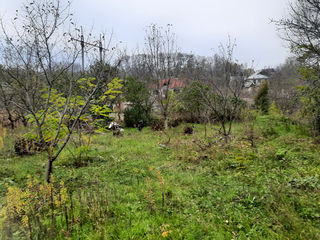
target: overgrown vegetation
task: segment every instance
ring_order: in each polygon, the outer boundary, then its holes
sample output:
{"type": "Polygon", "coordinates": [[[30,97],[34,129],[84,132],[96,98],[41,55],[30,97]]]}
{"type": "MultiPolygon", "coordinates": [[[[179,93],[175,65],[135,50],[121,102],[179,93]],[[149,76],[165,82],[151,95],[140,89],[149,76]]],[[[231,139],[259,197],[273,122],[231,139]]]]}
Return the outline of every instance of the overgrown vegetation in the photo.
{"type": "MultiPolygon", "coordinates": [[[[1,169],[11,175],[1,175],[0,186],[2,210],[2,239],[23,239],[31,237],[35,239],[107,239],[111,238],[120,239],[232,239],[318,239],[320,235],[319,227],[320,219],[319,205],[320,199],[319,161],[320,149],[308,135],[307,129],[280,115],[258,116],[252,113],[244,123],[235,123],[233,139],[226,145],[217,132],[217,126],[211,125],[208,134],[211,138],[204,138],[204,125],[194,125],[193,135],[184,135],[185,124],[169,130],[172,139],[169,144],[163,145],[167,136],[146,128],[141,132],[135,129],[127,129],[123,138],[112,137],[111,133],[93,136],[86,157],[82,156],[82,164],[78,165],[79,157],[74,146],[70,146],[57,161],[53,181],[49,184],[43,184],[43,155],[20,157],[12,155],[9,145],[5,144],[1,152],[1,169]],[[247,128],[249,122],[253,127],[247,128]]],[[[10,142],[13,136],[11,131],[4,143],[10,142]]]]}
{"type": "Polygon", "coordinates": [[[0,240],[21,239],[257,239],[320,239],[320,160],[319,29],[319,2],[315,0],[302,0],[290,5],[289,17],[276,22],[282,29],[297,59],[290,59],[277,69],[265,69],[256,73],[245,64],[240,64],[234,57],[236,42],[229,37],[226,45],[220,44],[219,51],[211,58],[179,53],[171,23],[164,28],[152,23],[146,30],[144,53],[128,56],[124,53],[114,57],[116,47],[102,44],[105,36],[100,35],[100,40],[91,40],[92,34],[85,40],[84,31],[74,23],[70,1],[27,0],[20,12],[16,11],[13,31],[6,31],[7,26],[1,18],[0,95],[0,108],[4,114],[0,129],[0,240]],[[93,62],[86,57],[98,49],[99,57],[93,53],[93,62]],[[81,71],[77,63],[81,55],[81,71]]]}
{"type": "Polygon", "coordinates": [[[150,95],[145,83],[139,82],[134,78],[127,78],[124,90],[125,99],[130,105],[124,111],[124,121],[127,127],[136,127],[141,120],[145,126],[150,124],[152,120],[152,103],[150,99],[150,95]]]}
{"type": "Polygon", "coordinates": [[[269,96],[269,84],[266,82],[262,84],[257,93],[254,99],[255,107],[255,108],[259,110],[264,114],[268,114],[269,112],[270,103],[269,96]]]}

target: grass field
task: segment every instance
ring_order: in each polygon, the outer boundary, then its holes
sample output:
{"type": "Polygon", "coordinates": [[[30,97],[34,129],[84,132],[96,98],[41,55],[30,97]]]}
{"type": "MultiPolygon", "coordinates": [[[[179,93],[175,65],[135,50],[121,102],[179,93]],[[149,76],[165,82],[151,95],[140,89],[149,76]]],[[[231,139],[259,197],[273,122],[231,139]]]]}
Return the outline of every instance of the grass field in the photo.
{"type": "Polygon", "coordinates": [[[79,149],[71,143],[54,165],[54,183],[61,189],[55,202],[40,200],[41,187],[36,188],[43,183],[46,160],[45,152],[32,156],[19,157],[14,154],[13,147],[14,138],[10,132],[1,151],[0,168],[0,192],[2,209],[6,209],[11,201],[29,203],[28,207],[21,203],[22,208],[27,208],[14,217],[4,219],[2,215],[2,239],[202,239],[320,239],[320,146],[309,136],[306,129],[283,117],[261,116],[254,122],[253,145],[247,140],[249,125],[245,123],[235,123],[232,139],[226,144],[218,135],[218,126],[209,126],[206,138],[203,125],[194,125],[194,135],[183,135],[184,125],[169,130],[167,135],[145,128],[141,133],[134,129],[126,129],[123,137],[115,137],[110,133],[91,136],[86,136],[86,146],[79,149]],[[67,199],[61,199],[64,186],[67,190],[67,199]],[[13,197],[5,197],[8,191],[18,194],[13,197]],[[29,191],[32,200],[26,200],[25,191],[29,191]],[[24,196],[17,199],[19,194],[24,196]],[[170,141],[167,145],[169,135],[170,141]]]}

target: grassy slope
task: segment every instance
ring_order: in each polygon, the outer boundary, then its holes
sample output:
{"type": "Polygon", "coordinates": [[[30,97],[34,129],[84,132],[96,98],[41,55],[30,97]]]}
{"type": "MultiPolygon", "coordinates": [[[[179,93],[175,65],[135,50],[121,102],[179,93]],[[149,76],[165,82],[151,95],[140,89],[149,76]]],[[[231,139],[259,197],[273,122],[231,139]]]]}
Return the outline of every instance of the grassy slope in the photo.
{"type": "MultiPolygon", "coordinates": [[[[320,150],[304,132],[302,128],[274,117],[260,117],[255,125],[257,148],[252,148],[244,138],[245,124],[237,124],[234,129],[234,139],[226,146],[218,138],[204,139],[204,126],[195,125],[195,134],[191,136],[183,136],[183,126],[170,130],[171,141],[168,147],[158,145],[167,141],[167,136],[144,128],[141,134],[135,129],[126,130],[124,137],[116,138],[108,134],[95,136],[88,157],[79,164],[72,148],[64,152],[53,168],[55,179],[64,180],[69,190],[78,191],[102,191],[108,204],[108,216],[94,228],[90,223],[74,227],[73,239],[101,239],[101,235],[108,239],[162,239],[161,232],[172,230],[167,237],[174,239],[320,239],[320,150]],[[164,188],[165,202],[162,208],[161,175],[164,180],[164,188]],[[208,142],[212,142],[212,146],[208,147],[208,142]]],[[[45,155],[40,155],[22,158],[13,156],[8,145],[3,149],[0,161],[0,194],[4,197],[6,190],[5,184],[25,186],[27,174],[43,178],[45,155]]],[[[211,128],[208,136],[213,136],[216,131],[211,128]]],[[[65,238],[60,234],[58,238],[65,238]]]]}

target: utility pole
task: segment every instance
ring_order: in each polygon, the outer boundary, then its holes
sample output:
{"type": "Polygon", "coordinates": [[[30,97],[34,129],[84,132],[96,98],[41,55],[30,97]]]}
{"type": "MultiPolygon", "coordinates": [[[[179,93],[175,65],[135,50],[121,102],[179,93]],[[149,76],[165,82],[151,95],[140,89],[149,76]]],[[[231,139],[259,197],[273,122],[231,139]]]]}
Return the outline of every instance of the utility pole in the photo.
{"type": "Polygon", "coordinates": [[[80,41],[81,45],[82,59],[82,73],[84,73],[84,49],[85,47],[84,42],[84,38],[83,29],[81,25],[81,41],[80,39],[81,43],[80,41]]]}
{"type": "Polygon", "coordinates": [[[81,34],[80,39],[71,38],[72,41],[75,41],[80,42],[81,47],[82,67],[82,72],[83,74],[85,70],[84,67],[84,61],[85,45],[91,46],[99,49],[100,62],[102,65],[103,61],[103,51],[108,51],[108,49],[105,49],[103,46],[102,39],[102,35],[100,34],[99,44],[93,43],[85,42],[84,37],[83,29],[81,26],[81,34]]]}
{"type": "Polygon", "coordinates": [[[101,65],[103,62],[103,58],[102,54],[103,50],[102,41],[102,37],[100,33],[99,49],[100,57],[100,61],[101,65]]]}

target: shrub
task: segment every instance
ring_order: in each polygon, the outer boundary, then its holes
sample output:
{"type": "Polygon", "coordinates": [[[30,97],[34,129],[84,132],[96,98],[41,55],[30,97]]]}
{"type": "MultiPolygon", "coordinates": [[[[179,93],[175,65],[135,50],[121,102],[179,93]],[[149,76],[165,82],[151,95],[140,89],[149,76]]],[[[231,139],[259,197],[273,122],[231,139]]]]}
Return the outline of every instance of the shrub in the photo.
{"type": "Polygon", "coordinates": [[[181,118],[175,118],[177,119],[173,119],[169,121],[169,126],[174,128],[179,126],[183,121],[181,118]]]}
{"type": "Polygon", "coordinates": [[[130,107],[126,108],[124,112],[124,119],[126,127],[136,127],[138,123],[142,120],[144,125],[150,124],[152,116],[151,117],[152,104],[150,100],[150,94],[144,82],[140,82],[134,78],[130,77],[126,79],[124,91],[125,99],[126,101],[130,102],[130,107]]]}
{"type": "Polygon", "coordinates": [[[181,92],[179,93],[177,97],[180,102],[178,106],[175,110],[183,121],[191,123],[198,123],[202,122],[204,117],[203,114],[204,114],[207,107],[206,106],[204,101],[203,100],[203,96],[208,93],[209,89],[207,86],[202,83],[198,82],[193,82],[187,87],[183,88],[181,92]]]}
{"type": "Polygon", "coordinates": [[[153,119],[151,125],[151,129],[154,131],[163,131],[164,129],[164,122],[160,119],[153,119]]]}
{"type": "Polygon", "coordinates": [[[274,101],[273,101],[270,106],[269,109],[269,114],[273,116],[282,116],[283,114],[280,108],[278,108],[278,107],[275,103],[274,101]]]}
{"type": "Polygon", "coordinates": [[[269,90],[269,86],[267,82],[264,82],[259,89],[257,94],[256,95],[254,99],[254,104],[256,109],[260,110],[263,114],[268,114],[269,112],[270,103],[268,95],[269,90]]]}
{"type": "Polygon", "coordinates": [[[185,127],[184,130],[184,134],[189,134],[189,135],[193,134],[193,128],[188,126],[189,127],[185,127]]]}
{"type": "Polygon", "coordinates": [[[32,155],[38,152],[47,150],[49,143],[47,142],[40,142],[32,139],[18,138],[20,139],[16,140],[14,147],[15,153],[19,155],[32,155]]]}
{"type": "Polygon", "coordinates": [[[7,192],[4,203],[0,212],[0,239],[68,239],[73,236],[81,239],[85,238],[78,232],[81,227],[86,226],[97,231],[97,226],[104,224],[109,217],[113,215],[107,195],[108,189],[97,181],[90,188],[82,189],[78,189],[73,192],[67,189],[63,181],[57,183],[51,175],[51,183],[42,183],[28,175],[27,185],[22,188],[12,186],[8,186],[7,192]]]}
{"type": "Polygon", "coordinates": [[[151,108],[149,109],[143,109],[142,106],[138,105],[135,105],[131,107],[125,109],[124,114],[124,120],[126,127],[136,127],[140,120],[141,121],[142,120],[144,124],[145,125],[149,125],[151,121],[152,118],[151,113],[151,108]]]}

